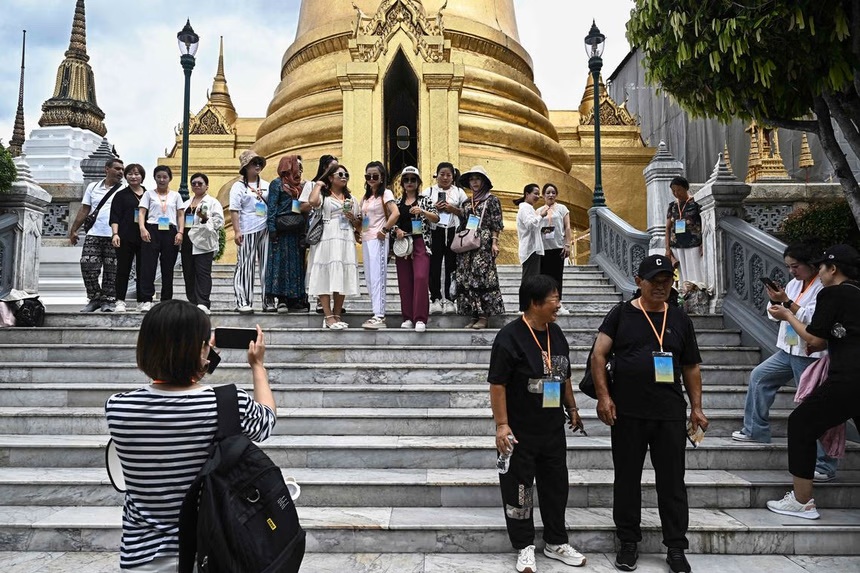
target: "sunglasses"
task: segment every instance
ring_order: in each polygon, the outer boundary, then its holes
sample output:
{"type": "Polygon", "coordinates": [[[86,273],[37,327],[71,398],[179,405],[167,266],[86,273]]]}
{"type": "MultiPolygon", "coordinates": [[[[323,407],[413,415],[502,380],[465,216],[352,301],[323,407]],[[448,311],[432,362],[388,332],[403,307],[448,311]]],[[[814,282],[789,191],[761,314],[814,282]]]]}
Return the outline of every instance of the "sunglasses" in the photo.
{"type": "Polygon", "coordinates": [[[349,174],[345,172],[336,172],[335,175],[340,178],[343,179],[349,179],[349,174]]]}
{"type": "Polygon", "coordinates": [[[380,176],[377,172],[373,174],[365,174],[365,180],[368,181],[378,181],[380,180],[380,176]]]}
{"type": "Polygon", "coordinates": [[[419,179],[412,177],[409,178],[402,178],[402,183],[406,184],[413,183],[417,183],[419,179]]]}
{"type": "Polygon", "coordinates": [[[205,185],[205,183],[201,181],[195,181],[191,182],[191,184],[192,187],[201,187],[205,185]]]}

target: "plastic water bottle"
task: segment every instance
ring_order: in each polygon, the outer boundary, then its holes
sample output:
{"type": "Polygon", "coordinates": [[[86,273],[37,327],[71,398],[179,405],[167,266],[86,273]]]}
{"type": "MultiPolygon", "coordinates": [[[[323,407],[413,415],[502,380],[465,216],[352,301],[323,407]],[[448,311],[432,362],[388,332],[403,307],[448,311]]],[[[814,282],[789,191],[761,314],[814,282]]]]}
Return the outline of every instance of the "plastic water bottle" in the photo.
{"type": "Polygon", "coordinates": [[[510,464],[510,460],[512,456],[514,445],[513,441],[514,437],[513,435],[508,435],[507,438],[510,444],[510,450],[506,453],[502,453],[498,456],[497,463],[497,467],[499,474],[505,474],[508,472],[510,464]]]}

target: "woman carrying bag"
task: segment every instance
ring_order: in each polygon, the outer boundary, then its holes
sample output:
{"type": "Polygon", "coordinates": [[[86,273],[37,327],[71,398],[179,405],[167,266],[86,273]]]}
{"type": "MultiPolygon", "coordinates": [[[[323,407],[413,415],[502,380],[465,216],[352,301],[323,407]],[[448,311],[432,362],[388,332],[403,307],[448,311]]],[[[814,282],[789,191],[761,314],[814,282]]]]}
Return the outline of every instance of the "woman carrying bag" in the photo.
{"type": "Polygon", "coordinates": [[[303,188],[302,175],[303,170],[301,156],[291,155],[280,158],[278,166],[278,178],[271,182],[269,188],[269,206],[267,224],[271,245],[268,268],[266,274],[266,294],[277,298],[277,312],[304,311],[303,298],[305,294],[305,286],[304,251],[301,245],[301,240],[305,230],[306,220],[302,213],[299,199],[303,188]]]}

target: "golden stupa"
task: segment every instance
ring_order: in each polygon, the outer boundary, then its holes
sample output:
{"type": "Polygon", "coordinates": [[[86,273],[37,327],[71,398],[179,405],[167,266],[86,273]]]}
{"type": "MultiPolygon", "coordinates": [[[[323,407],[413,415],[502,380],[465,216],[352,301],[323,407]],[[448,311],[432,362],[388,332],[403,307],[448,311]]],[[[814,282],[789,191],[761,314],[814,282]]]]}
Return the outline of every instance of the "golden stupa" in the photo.
{"type": "MultiPolygon", "coordinates": [[[[465,170],[478,163],[486,168],[505,209],[506,232],[502,236],[503,262],[516,262],[517,245],[514,198],[520,197],[524,184],[553,182],[560,190],[559,199],[571,209],[571,226],[587,230],[594,177],[593,140],[593,90],[590,78],[578,110],[549,112],[535,83],[531,58],[519,42],[513,0],[302,0],[296,38],[283,56],[279,82],[264,119],[243,119],[237,115],[227,92],[222,57],[207,105],[190,122],[189,172],[201,170],[210,175],[212,189],[226,205],[229,186],[236,178],[237,156],[249,146],[270,160],[263,176],[271,180],[278,158],[286,154],[302,154],[312,176],[319,156],[333,153],[354,173],[353,187],[360,185],[364,165],[373,160],[382,160],[396,174],[406,165],[417,165],[429,185],[437,163],[447,160],[465,170]],[[252,127],[257,129],[253,140],[248,140],[252,127]]],[[[604,185],[608,205],[638,228],[645,229],[645,187],[642,172],[655,151],[644,146],[635,120],[609,97],[601,80],[599,87],[604,185]]],[[[177,168],[182,160],[180,144],[159,161],[177,168]]],[[[560,67],[568,57],[581,57],[578,52],[558,55],[560,67]]]]}

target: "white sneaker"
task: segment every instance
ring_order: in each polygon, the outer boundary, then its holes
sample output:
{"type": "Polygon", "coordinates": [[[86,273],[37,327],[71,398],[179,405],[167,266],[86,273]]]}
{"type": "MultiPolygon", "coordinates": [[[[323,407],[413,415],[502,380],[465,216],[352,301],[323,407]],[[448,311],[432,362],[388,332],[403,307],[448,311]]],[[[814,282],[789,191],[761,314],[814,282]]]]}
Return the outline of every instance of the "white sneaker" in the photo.
{"type": "Polygon", "coordinates": [[[818,519],[820,516],[815,506],[814,499],[810,499],[807,503],[803,504],[797,501],[793,491],[787,493],[782,500],[767,501],[767,508],[775,513],[807,519],[818,519]]]}
{"type": "Polygon", "coordinates": [[[568,565],[576,567],[583,566],[586,562],[586,558],[580,553],[567,543],[559,545],[546,544],[544,548],[544,554],[549,558],[558,560],[568,565]]]}
{"type": "Polygon", "coordinates": [[[202,304],[198,304],[197,307],[207,315],[207,316],[211,314],[210,310],[209,308],[202,304]]]}
{"type": "Polygon", "coordinates": [[[756,442],[756,440],[750,436],[746,435],[742,430],[732,432],[732,440],[740,442],[756,442]]]}
{"type": "Polygon", "coordinates": [[[517,571],[521,573],[535,573],[537,571],[534,552],[536,546],[530,545],[519,551],[516,567],[517,571]]]}
{"type": "Polygon", "coordinates": [[[416,332],[422,333],[426,331],[426,325],[425,323],[421,321],[417,321],[415,324],[415,328],[414,326],[416,332]]]}
{"type": "Polygon", "coordinates": [[[429,310],[429,314],[440,314],[444,312],[443,302],[440,300],[436,300],[430,303],[429,310]]]}
{"type": "Polygon", "coordinates": [[[571,315],[570,310],[567,309],[562,305],[558,312],[559,315],[571,315]]]}
{"type": "Polygon", "coordinates": [[[815,471],[813,481],[816,483],[826,483],[835,480],[837,476],[826,473],[815,471]]]}
{"type": "Polygon", "coordinates": [[[388,328],[387,327],[384,317],[374,316],[362,324],[362,328],[371,330],[382,329],[388,328]]]}
{"type": "Polygon", "coordinates": [[[127,308],[125,302],[121,300],[117,300],[114,305],[114,311],[117,312],[127,312],[127,308]]]}
{"type": "Polygon", "coordinates": [[[237,308],[237,312],[240,314],[251,314],[254,312],[252,307],[248,305],[244,305],[246,306],[241,306],[237,308]]]}
{"type": "Polygon", "coordinates": [[[414,323],[410,320],[406,320],[404,321],[403,321],[400,327],[400,328],[405,329],[413,329],[414,327],[414,323]]]}
{"type": "Polygon", "coordinates": [[[442,310],[443,314],[456,314],[456,309],[455,304],[452,300],[444,299],[441,303],[443,311],[442,310]]]}
{"type": "Polygon", "coordinates": [[[147,312],[152,309],[153,305],[153,303],[148,301],[147,302],[143,302],[138,305],[138,311],[143,313],[147,312]]]}

